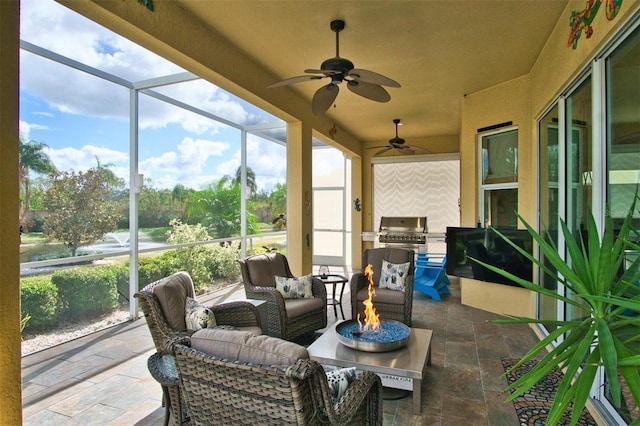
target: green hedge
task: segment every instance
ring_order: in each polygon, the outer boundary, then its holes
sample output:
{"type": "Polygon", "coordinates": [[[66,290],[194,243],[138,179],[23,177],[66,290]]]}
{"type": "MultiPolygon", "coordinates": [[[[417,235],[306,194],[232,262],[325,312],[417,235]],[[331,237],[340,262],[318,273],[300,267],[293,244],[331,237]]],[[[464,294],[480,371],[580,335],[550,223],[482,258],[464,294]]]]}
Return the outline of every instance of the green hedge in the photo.
{"type": "MultiPolygon", "coordinates": [[[[138,290],[142,289],[145,286],[150,283],[161,279],[177,271],[176,267],[174,266],[175,260],[172,256],[168,256],[166,253],[159,256],[148,256],[139,258],[138,265],[138,290]]],[[[129,262],[127,262],[126,267],[129,268],[129,262]]]]}
{"type": "Polygon", "coordinates": [[[107,266],[90,268],[78,268],[55,271],[51,278],[52,283],[57,287],[64,311],[63,315],[65,319],[73,320],[81,317],[109,312],[118,305],[117,275],[114,267],[107,266]]]}
{"type": "Polygon", "coordinates": [[[21,317],[30,316],[25,328],[25,330],[41,330],[50,328],[56,324],[59,308],[58,288],[50,281],[49,276],[34,276],[21,279],[21,317]]]}
{"type": "Polygon", "coordinates": [[[122,265],[113,265],[111,267],[116,276],[116,287],[119,294],[118,300],[120,304],[124,304],[128,303],[129,296],[128,292],[129,284],[129,270],[128,266],[122,265]]]}

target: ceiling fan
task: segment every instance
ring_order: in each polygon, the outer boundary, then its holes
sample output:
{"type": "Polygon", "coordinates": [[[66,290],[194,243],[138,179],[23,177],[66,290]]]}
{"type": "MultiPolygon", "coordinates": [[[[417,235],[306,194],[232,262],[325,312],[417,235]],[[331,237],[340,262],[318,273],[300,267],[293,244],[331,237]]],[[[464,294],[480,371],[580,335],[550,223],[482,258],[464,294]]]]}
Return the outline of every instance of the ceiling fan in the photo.
{"type": "Polygon", "coordinates": [[[392,121],[395,123],[395,137],[389,140],[389,144],[385,146],[380,146],[372,147],[369,149],[382,148],[382,149],[376,152],[374,156],[380,155],[392,149],[395,149],[401,153],[405,155],[412,155],[417,152],[424,153],[432,153],[427,149],[416,146],[405,145],[405,139],[398,137],[398,126],[401,120],[396,118],[392,121]]]}
{"type": "Polygon", "coordinates": [[[336,57],[325,60],[319,69],[305,69],[306,75],[292,77],[272,84],[266,87],[272,88],[312,80],[319,80],[327,77],[331,79],[331,82],[317,90],[312,99],[312,110],[315,115],[322,115],[334,103],[339,91],[339,84],[345,81],[349,90],[368,99],[380,102],[386,102],[390,101],[390,94],[381,86],[400,87],[399,83],[389,78],[377,73],[363,69],[355,69],[353,64],[350,60],[339,57],[339,33],[345,28],[345,22],[341,20],[333,20],[330,25],[331,30],[336,33],[336,57]]]}

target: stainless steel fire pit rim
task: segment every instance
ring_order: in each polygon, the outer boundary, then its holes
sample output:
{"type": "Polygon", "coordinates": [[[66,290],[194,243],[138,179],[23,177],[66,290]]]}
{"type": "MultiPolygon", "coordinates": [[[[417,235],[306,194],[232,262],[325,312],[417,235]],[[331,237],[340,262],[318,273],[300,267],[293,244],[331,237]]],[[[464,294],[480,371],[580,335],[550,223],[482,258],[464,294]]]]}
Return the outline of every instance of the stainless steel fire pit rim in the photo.
{"type": "Polygon", "coordinates": [[[406,329],[407,334],[405,338],[389,342],[371,342],[359,341],[343,336],[340,332],[343,328],[348,327],[357,322],[358,321],[352,319],[343,321],[336,326],[335,330],[339,342],[345,346],[358,350],[366,352],[386,352],[405,347],[410,336],[411,329],[403,323],[395,320],[384,320],[381,322],[392,323],[405,329],[406,329]]]}

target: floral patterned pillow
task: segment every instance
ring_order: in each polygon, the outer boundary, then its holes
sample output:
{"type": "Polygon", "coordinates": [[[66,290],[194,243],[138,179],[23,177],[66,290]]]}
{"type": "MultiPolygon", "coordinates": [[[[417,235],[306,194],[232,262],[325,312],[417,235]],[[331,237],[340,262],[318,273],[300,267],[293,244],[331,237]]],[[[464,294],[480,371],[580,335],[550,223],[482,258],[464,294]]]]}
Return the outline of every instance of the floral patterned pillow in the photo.
{"type": "Polygon", "coordinates": [[[277,276],[275,277],[276,283],[276,288],[283,296],[286,299],[313,298],[312,283],[313,275],[309,274],[302,277],[296,277],[290,278],[277,276]]]}
{"type": "Polygon", "coordinates": [[[217,326],[214,314],[211,309],[206,306],[199,303],[194,298],[187,297],[185,309],[185,321],[187,330],[196,331],[205,328],[212,328],[217,326]]]}
{"type": "Polygon", "coordinates": [[[383,260],[379,285],[380,288],[385,288],[400,291],[405,291],[405,284],[409,271],[410,262],[399,264],[394,264],[387,261],[383,260]]]}
{"type": "Polygon", "coordinates": [[[350,368],[345,368],[328,371],[326,373],[328,383],[332,402],[335,405],[344,395],[348,387],[356,376],[356,367],[348,367],[350,368]]]}

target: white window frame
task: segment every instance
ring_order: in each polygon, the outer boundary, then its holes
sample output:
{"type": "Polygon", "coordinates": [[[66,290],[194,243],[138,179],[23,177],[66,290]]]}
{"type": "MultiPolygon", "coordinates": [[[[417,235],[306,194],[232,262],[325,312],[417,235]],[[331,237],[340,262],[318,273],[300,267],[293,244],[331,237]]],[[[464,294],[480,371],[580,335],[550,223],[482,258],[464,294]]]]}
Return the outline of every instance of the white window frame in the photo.
{"type": "MultiPolygon", "coordinates": [[[[480,133],[477,136],[478,180],[478,222],[482,227],[486,227],[488,218],[485,217],[485,196],[488,191],[507,189],[518,189],[519,176],[517,176],[516,181],[512,182],[485,184],[483,182],[484,167],[483,160],[483,148],[482,146],[483,138],[490,136],[513,131],[518,131],[518,141],[519,139],[519,130],[518,126],[508,126],[497,130],[480,133]]],[[[520,151],[518,146],[518,156],[520,151]]]]}

